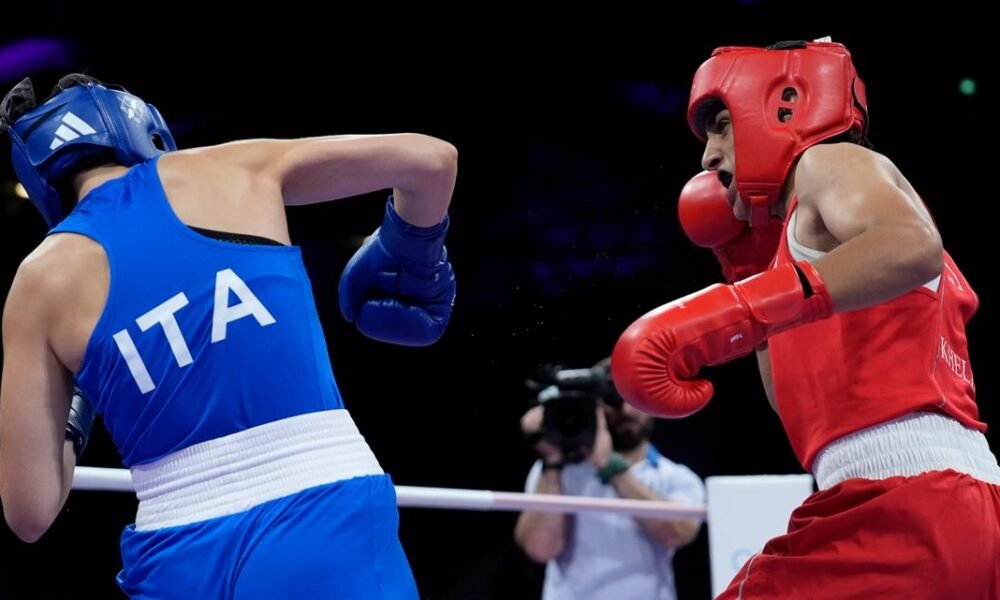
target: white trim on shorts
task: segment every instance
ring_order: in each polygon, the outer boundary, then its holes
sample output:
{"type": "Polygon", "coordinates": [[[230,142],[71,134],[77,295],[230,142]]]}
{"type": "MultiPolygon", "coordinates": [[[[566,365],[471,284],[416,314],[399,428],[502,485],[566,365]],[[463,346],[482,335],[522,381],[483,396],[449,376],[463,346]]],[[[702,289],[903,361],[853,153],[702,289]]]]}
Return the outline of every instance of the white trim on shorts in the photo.
{"type": "Polygon", "coordinates": [[[363,476],[384,474],[383,470],[346,410],[340,409],[298,415],[190,446],[151,463],[132,467],[131,473],[139,503],[135,526],[137,530],[151,530],[187,524],[242,512],[262,503],[289,495],[308,488],[363,476]]]}
{"type": "Polygon", "coordinates": [[[879,480],[897,476],[910,477],[931,471],[952,470],[969,475],[983,482],[1000,485],[1000,469],[984,435],[980,432],[966,427],[950,417],[936,413],[916,412],[845,436],[824,447],[813,462],[812,468],[819,490],[827,489],[845,480],[855,478],[879,480]]]}

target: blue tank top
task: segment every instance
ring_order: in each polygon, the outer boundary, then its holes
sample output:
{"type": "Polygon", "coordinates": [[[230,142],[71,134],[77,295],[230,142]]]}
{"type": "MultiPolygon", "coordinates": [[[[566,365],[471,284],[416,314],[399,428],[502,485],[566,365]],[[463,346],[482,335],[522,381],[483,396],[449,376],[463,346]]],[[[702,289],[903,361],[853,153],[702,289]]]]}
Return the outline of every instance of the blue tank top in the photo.
{"type": "Polygon", "coordinates": [[[155,158],[92,190],[51,233],[77,233],[93,239],[104,248],[110,267],[110,288],[106,304],[89,341],[76,382],[101,414],[126,466],[150,462],[187,446],[295,415],[344,407],[334,378],[311,287],[298,247],[241,244],[205,237],[183,224],[170,207],[158,175],[155,158]]]}

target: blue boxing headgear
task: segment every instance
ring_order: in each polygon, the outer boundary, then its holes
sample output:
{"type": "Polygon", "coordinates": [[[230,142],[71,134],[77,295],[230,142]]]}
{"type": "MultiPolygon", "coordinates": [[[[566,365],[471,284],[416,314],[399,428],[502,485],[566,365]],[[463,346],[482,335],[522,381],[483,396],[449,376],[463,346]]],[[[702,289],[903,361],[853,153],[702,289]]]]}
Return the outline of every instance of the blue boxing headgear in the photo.
{"type": "Polygon", "coordinates": [[[106,155],[107,161],[127,166],[138,164],[166,151],[176,150],[176,145],[168,127],[157,109],[125,91],[114,90],[87,76],[71,75],[61,80],[52,96],[40,106],[36,106],[31,81],[25,78],[7,96],[0,107],[0,121],[12,138],[12,162],[18,178],[26,190],[30,199],[51,228],[66,215],[56,186],[57,182],[84,169],[96,166],[95,158],[106,155]]]}

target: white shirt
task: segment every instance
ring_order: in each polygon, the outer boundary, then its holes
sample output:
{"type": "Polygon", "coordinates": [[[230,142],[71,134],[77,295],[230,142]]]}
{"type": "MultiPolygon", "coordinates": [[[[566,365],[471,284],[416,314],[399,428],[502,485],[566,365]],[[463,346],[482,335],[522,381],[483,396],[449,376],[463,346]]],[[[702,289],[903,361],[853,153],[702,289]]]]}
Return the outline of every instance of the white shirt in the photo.
{"type": "MultiPolygon", "coordinates": [[[[542,600],[677,600],[672,565],[673,550],[664,548],[647,537],[633,517],[624,514],[589,512],[571,516],[566,545],[560,555],[547,564],[542,600]]],[[[629,473],[645,486],[663,499],[698,504],[705,503],[705,489],[701,479],[688,468],[665,458],[650,444],[647,459],[630,466],[629,473]]],[[[617,498],[617,494],[612,484],[604,485],[598,479],[595,468],[587,461],[565,466],[560,477],[564,495],[617,498]]],[[[526,492],[534,493],[541,475],[542,461],[537,460],[529,473],[525,487],[526,492]]]]}

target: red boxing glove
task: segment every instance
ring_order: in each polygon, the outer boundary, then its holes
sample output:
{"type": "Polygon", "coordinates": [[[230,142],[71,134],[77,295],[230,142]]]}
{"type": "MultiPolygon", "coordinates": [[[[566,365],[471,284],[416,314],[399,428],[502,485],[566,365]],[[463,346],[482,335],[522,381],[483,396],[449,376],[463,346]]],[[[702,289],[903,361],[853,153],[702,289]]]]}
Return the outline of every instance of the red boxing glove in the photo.
{"type": "Polygon", "coordinates": [[[768,338],[782,331],[830,316],[833,312],[831,298],[818,274],[810,263],[785,264],[733,285],[717,284],[659,307],[638,319],[620,336],[612,355],[612,375],[617,391],[630,404],[651,415],[678,419],[702,409],[712,397],[713,387],[711,383],[696,376],[702,366],[720,364],[750,353],[768,338]]]}
{"type": "Polygon", "coordinates": [[[783,222],[772,217],[764,227],[750,227],[747,222],[736,219],[728,200],[728,192],[714,172],[703,171],[691,179],[682,190],[678,202],[678,214],[682,228],[691,241],[699,246],[712,249],[722,267],[723,274],[730,284],[766,270],[775,256],[783,229],[783,222]]]}

